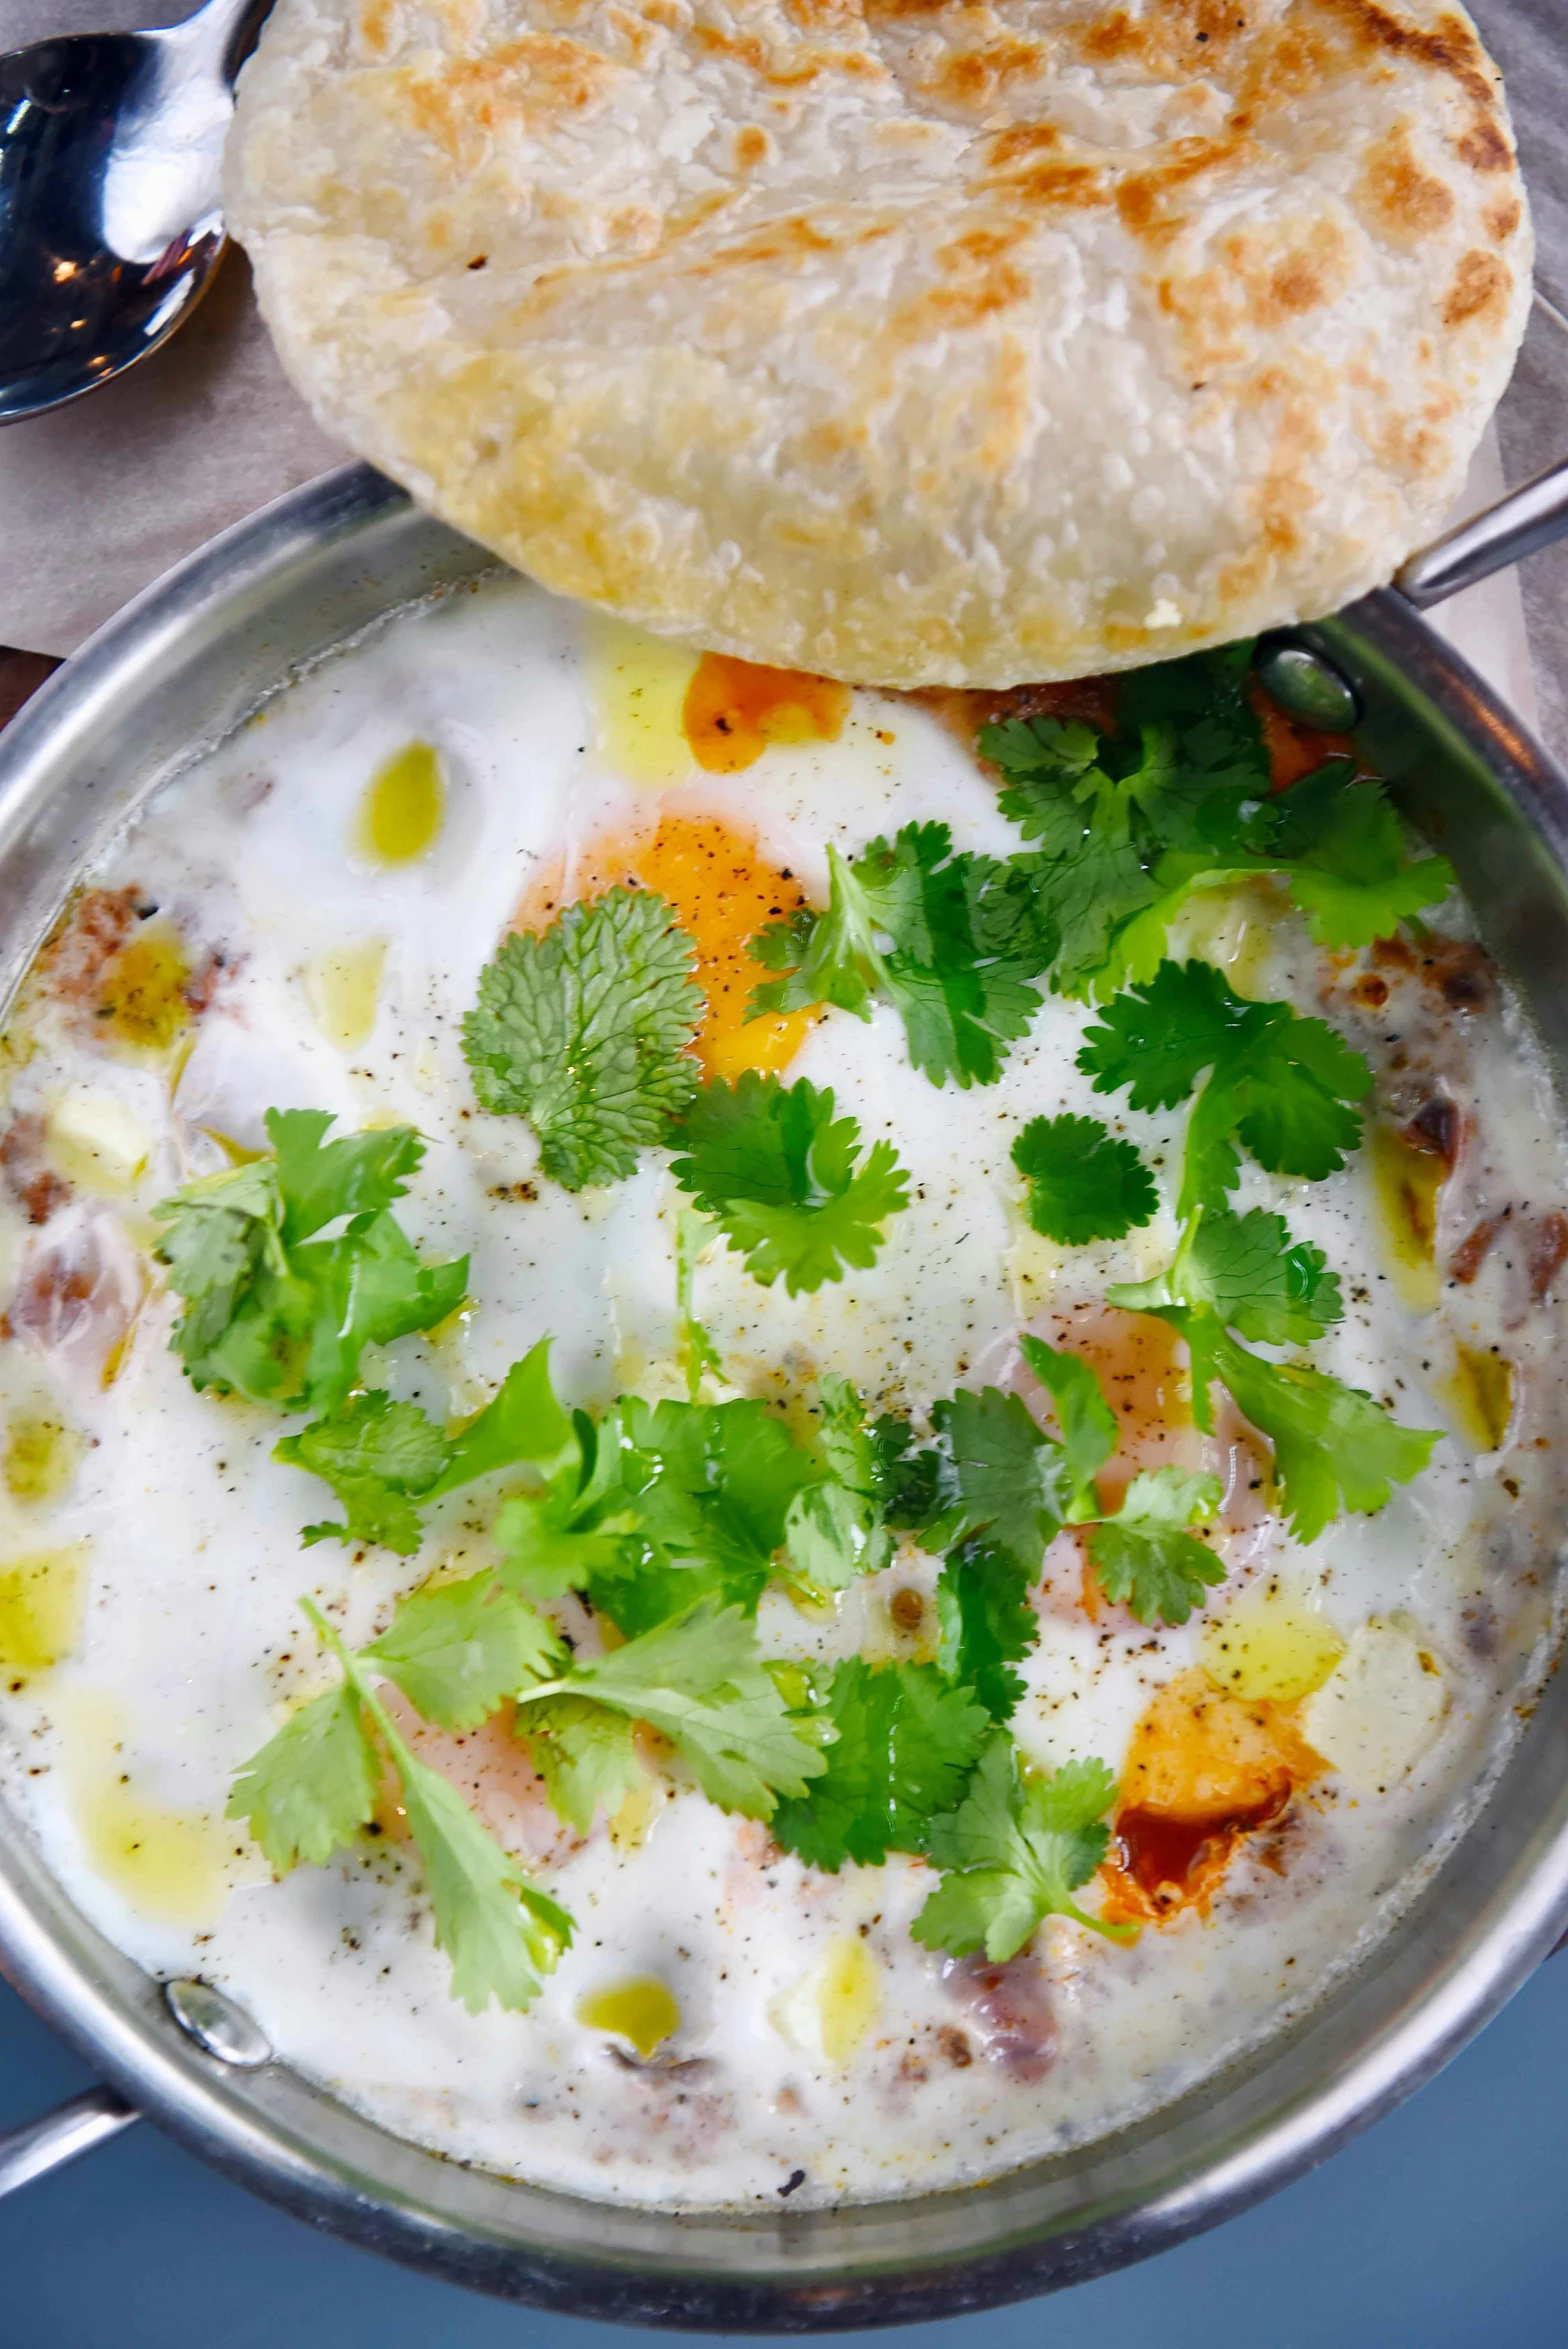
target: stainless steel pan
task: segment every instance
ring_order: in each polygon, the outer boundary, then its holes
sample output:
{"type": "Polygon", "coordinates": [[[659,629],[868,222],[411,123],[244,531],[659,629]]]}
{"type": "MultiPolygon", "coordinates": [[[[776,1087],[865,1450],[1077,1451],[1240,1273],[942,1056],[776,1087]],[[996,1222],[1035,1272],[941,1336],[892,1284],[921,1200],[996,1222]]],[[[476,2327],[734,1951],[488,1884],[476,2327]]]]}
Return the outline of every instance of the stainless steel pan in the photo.
{"type": "MultiPolygon", "coordinates": [[[[244,2018],[196,1984],[162,1985],[108,1944],[53,1883],[23,1825],[0,1810],[0,1968],[109,2084],[0,2143],[0,2192],[82,2151],[142,2113],[263,2196],[367,2246],[493,2293],[594,2317],[737,2330],[811,2330],[925,2319],[1040,2293],[1158,2251],[1231,2215],[1319,2160],[1429,2077],[1507,1998],[1568,1925],[1568,1673],[1551,1681],[1487,1809],[1366,1966],[1280,2037],[1135,2128],[970,2190],[836,2210],[683,2215],[579,2200],[448,2163],[384,2133],[276,2061],[244,2018]]],[[[329,476],[237,527],[156,585],[44,687],[0,742],[0,1002],[8,998],[83,863],[142,797],[302,666],[402,604],[480,575],[490,558],[418,512],[382,478],[357,466],[329,476]]],[[[1290,639],[1279,690],[1353,694],[1366,744],[1414,819],[1453,859],[1488,942],[1518,985],[1568,1097],[1568,779],[1414,610],[1568,528],[1568,467],[1410,565],[1403,584],[1290,639]]]]}

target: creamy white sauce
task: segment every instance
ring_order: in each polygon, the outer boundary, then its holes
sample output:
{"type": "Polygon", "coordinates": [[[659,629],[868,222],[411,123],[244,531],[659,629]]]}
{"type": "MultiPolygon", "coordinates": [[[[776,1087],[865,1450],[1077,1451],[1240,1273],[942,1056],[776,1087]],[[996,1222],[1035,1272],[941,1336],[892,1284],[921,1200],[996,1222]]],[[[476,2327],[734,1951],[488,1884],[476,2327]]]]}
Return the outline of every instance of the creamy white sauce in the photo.
{"type": "MultiPolygon", "coordinates": [[[[672,1392],[674,1195],[659,1153],[619,1189],[573,1197],[540,1177],[530,1128],[475,1108],[459,1037],[480,973],[526,889],[562,857],[647,815],[650,797],[605,755],[604,662],[576,615],[519,582],[493,582],[397,620],[286,693],[158,796],[91,878],[137,889],[228,967],[181,1066],[120,1053],[42,994],[13,1027],[9,1110],[108,1138],[46,1234],[0,1203],[0,1272],[9,1284],[46,1243],[97,1218],[121,1278],[148,1291],[110,1384],[93,1343],[0,1345],[4,1409],[64,1420],[85,1445],[66,1490],[45,1502],[0,1492],[0,1565],[81,1544],[82,1624],[68,1656],[3,1697],[7,1783],[72,1897],[117,1944],[157,1973],[200,1971],[251,2010],[281,2055],[387,2126],[444,2152],[569,2189],[678,2205],[770,2199],[799,2168],[801,2202],[954,2184],[1096,2134],[1164,2100],[1306,2005],[1377,1936],[1463,1824],[1547,1655],[1563,1415],[1553,1362],[1562,1316],[1529,1300],[1506,1230],[1473,1285],[1437,1284],[1429,1311],[1411,1309],[1382,1235],[1366,1153],[1326,1183],[1286,1183],[1247,1165],[1237,1205],[1273,1205],[1341,1271],[1349,1311],[1313,1358],[1449,1440],[1376,1519],[1343,1518],[1305,1552],[1242,1496],[1212,1614],[1279,1573],[1348,1641],[1372,1619],[1409,1618],[1442,1679],[1441,1726],[1382,1792],[1329,1776],[1297,1803],[1282,1875],[1244,1844],[1213,1906],[1119,1948],[1052,1919],[1034,1945],[1055,2053],[1035,2078],[1010,2071],[961,1976],[907,1932],[933,1880],[914,1860],[821,1876],[671,1780],[637,1843],[564,1830],[499,1732],[424,1742],[577,1918],[578,1938],[530,2013],[469,2015],[451,1999],[412,1854],[388,1841],[278,1882],[222,1810],[233,1771],[326,1674],[295,1603],[312,1592],[357,1642],[438,1562],[487,1560],[487,1494],[457,1496],[415,1560],[298,1544],[323,1488],[271,1458],[276,1416],[191,1390],[167,1344],[175,1308],[149,1261],[149,1208],[179,1182],[227,1162],[214,1134],[255,1149],[267,1106],[321,1106],[346,1124],[414,1122],[430,1146],[401,1218],[427,1256],[470,1255],[473,1310],[456,1336],[402,1342],[369,1370],[438,1415],[474,1409],[540,1333],[552,1331],[560,1391],[597,1404],[626,1384],[672,1392]],[[352,846],[366,780],[414,736],[438,746],[450,796],[432,853],[400,872],[367,864],[352,846]],[[575,2018],[584,1994],[637,1975],[668,1983],[682,2027],[649,2065],[575,2018]],[[1479,1453],[1449,1395],[1457,1342],[1507,1353],[1519,1396],[1506,1446],[1479,1453]],[[385,945],[373,1027],[347,1048],[322,1033],[323,957],[374,956],[385,945]],[[859,1980],[864,2029],[848,2052],[823,2045],[814,1969],[839,1965],[859,1980]]],[[[1052,1251],[1023,1227],[1006,1151],[1026,1118],[1065,1109],[1106,1116],[1158,1163],[1179,1151],[1182,1116],[1139,1117],[1092,1093],[1071,1062],[1090,1014],[1051,997],[993,1088],[937,1091],[910,1068],[896,1018],[824,1017],[792,1064],[899,1149],[914,1192],[873,1269],[793,1300],[714,1248],[699,1270],[698,1308],[740,1390],[774,1394],[829,1368],[917,1415],[954,1387],[1012,1376],[1020,1330],[1156,1268],[1175,1238],[1170,1217],[1114,1246],[1052,1251]]],[[[1295,919],[1251,908],[1215,942],[1213,907],[1193,917],[1246,992],[1324,1011],[1373,1057],[1426,1052],[1474,1123],[1443,1217],[1553,1212],[1568,1199],[1558,1117],[1531,1045],[1511,1015],[1433,1018],[1419,980],[1399,982],[1382,1017],[1363,1015],[1295,919]]],[[[727,814],[823,901],[827,847],[940,816],[961,846],[1008,852],[1018,841],[964,748],[923,710],[862,694],[839,742],[770,748],[749,772],[669,785],[666,808],[727,814]]],[[[1043,1763],[1096,1752],[1117,1769],[1149,1696],[1199,1656],[1204,1617],[1162,1632],[1081,1609],[1069,1535],[1052,1555],[1015,1735],[1043,1763]]],[[[886,1610],[893,1587],[932,1587],[938,1565],[911,1552],[824,1622],[768,1595],[762,1645],[778,1654],[908,1653],[886,1610]]]]}

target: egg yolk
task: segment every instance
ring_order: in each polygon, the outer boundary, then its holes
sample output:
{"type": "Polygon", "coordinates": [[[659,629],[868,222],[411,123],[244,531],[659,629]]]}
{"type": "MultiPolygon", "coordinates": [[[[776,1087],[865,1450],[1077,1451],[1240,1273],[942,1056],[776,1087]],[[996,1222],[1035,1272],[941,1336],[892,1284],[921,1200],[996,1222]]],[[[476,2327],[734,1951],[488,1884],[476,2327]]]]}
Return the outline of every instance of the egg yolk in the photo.
{"type": "Polygon", "coordinates": [[[1158,1693],[1136,1724],[1121,1782],[1111,1858],[1103,1871],[1107,1892],[1103,1913],[1113,1921],[1165,1922],[1191,1907],[1205,1915],[1243,1836],[1279,1819],[1297,1786],[1320,1774],[1323,1763],[1301,1736],[1292,1706],[1265,1700],[1247,1702],[1217,1688],[1203,1670],[1186,1671],[1158,1693]]]}
{"type": "MultiPolygon", "coordinates": [[[[764,927],[807,903],[793,876],[760,856],[755,839],[717,816],[664,816],[650,833],[628,838],[624,834],[589,843],[573,860],[570,896],[589,900],[614,885],[641,886],[665,898],[697,949],[695,972],[708,1008],[692,1049],[708,1075],[732,1080],[746,1069],[777,1072],[792,1059],[817,1015],[809,1011],[747,1019],[747,1005],[753,989],[772,975],[748,951],[750,940],[764,927]]],[[[559,877],[543,893],[531,893],[517,916],[521,928],[545,927],[562,901],[559,877]]]]}
{"type": "Polygon", "coordinates": [[[838,739],[851,705],[850,687],[812,674],[745,662],[728,656],[707,652],[699,662],[686,691],[682,725],[696,763],[709,772],[734,773],[752,766],[771,743],[798,743],[838,739]]]}

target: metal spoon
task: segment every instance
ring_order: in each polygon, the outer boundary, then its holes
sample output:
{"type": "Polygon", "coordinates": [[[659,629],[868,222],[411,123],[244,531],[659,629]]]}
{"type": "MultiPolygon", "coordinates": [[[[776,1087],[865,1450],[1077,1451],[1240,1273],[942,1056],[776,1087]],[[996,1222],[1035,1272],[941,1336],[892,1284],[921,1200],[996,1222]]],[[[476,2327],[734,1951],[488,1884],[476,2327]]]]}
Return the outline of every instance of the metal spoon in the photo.
{"type": "Polygon", "coordinates": [[[161,344],[189,317],[210,281],[225,244],[218,171],[232,108],[232,80],[273,0],[210,0],[194,17],[165,31],[58,37],[0,56],[0,423],[40,413],[105,383],[161,344]]]}

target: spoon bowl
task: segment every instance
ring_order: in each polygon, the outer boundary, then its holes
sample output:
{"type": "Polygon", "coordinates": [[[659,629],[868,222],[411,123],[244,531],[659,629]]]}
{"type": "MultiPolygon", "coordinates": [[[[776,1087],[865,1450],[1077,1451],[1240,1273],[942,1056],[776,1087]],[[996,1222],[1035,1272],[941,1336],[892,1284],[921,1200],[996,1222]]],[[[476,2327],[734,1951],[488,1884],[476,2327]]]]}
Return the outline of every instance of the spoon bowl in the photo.
{"type": "Polygon", "coordinates": [[[0,57],[0,423],[38,414],[93,390],[157,348],[189,317],[210,282],[226,243],[218,190],[222,148],[232,111],[232,80],[272,0],[213,0],[195,16],[165,31],[52,38],[0,57]]]}

